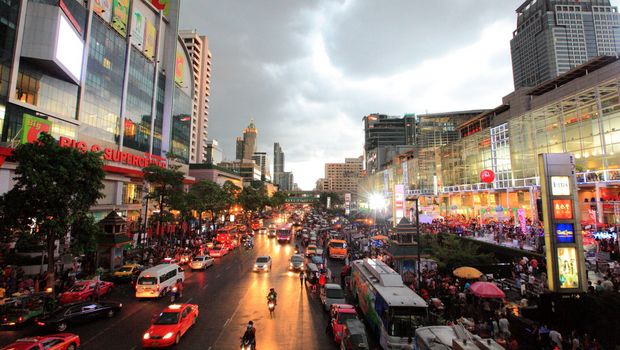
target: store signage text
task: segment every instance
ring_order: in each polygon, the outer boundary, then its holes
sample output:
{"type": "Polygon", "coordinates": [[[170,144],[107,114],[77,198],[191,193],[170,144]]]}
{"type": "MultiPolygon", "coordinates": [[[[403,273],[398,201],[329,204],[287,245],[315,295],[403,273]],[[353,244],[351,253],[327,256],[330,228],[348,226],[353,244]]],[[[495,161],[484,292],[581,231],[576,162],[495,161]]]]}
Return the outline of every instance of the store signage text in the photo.
{"type": "Polygon", "coordinates": [[[167,163],[165,159],[161,157],[146,153],[144,153],[144,156],[140,156],[110,148],[102,148],[100,145],[94,144],[90,146],[87,143],[60,136],[59,145],[62,147],[66,147],[75,148],[83,152],[103,152],[103,159],[107,161],[139,167],[145,167],[149,165],[156,165],[163,168],[167,168],[167,163]]]}
{"type": "Polygon", "coordinates": [[[551,176],[551,187],[552,195],[556,196],[569,195],[571,194],[569,183],[569,177],[567,176],[551,176]]]}
{"type": "Polygon", "coordinates": [[[490,183],[494,181],[495,177],[495,173],[491,170],[486,169],[488,170],[483,170],[480,174],[480,179],[485,183],[490,183]]]}
{"type": "Polygon", "coordinates": [[[553,210],[553,215],[554,219],[565,220],[573,220],[573,210],[572,201],[568,199],[552,199],[553,210]]]}

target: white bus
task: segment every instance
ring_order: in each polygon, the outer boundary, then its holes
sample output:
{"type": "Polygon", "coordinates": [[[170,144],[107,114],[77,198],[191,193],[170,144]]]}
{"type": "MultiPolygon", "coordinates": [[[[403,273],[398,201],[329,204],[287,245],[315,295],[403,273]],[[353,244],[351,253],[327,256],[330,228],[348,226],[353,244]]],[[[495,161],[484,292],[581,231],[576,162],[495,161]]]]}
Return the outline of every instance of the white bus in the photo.
{"type": "Polygon", "coordinates": [[[164,295],[179,281],[184,282],[184,270],[176,264],[160,264],[143,271],[139,276],[136,285],[136,298],[156,298],[164,295]]]}
{"type": "Polygon", "coordinates": [[[416,328],[423,326],[428,317],[428,303],[409,288],[403,284],[401,276],[380,260],[372,259],[352,261],[351,291],[353,291],[354,297],[373,332],[379,336],[381,347],[386,350],[391,349],[398,349],[407,344],[408,337],[414,337],[416,328]]]}

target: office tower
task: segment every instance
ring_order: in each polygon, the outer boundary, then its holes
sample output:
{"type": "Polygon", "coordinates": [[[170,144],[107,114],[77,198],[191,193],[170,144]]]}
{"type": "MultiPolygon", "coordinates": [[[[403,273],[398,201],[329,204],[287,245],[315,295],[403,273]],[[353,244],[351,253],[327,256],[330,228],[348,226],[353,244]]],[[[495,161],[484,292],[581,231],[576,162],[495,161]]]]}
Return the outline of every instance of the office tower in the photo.
{"type": "Polygon", "coordinates": [[[274,142],[274,161],[273,172],[274,174],[284,172],[284,154],[280,145],[276,142],[275,144],[274,142]]]}
{"type": "Polygon", "coordinates": [[[321,185],[323,191],[331,191],[339,193],[349,193],[356,194],[358,183],[363,167],[363,157],[361,156],[357,158],[345,158],[345,163],[325,163],[325,170],[324,181],[321,185]]]}
{"type": "Polygon", "coordinates": [[[241,159],[246,160],[251,160],[252,155],[256,152],[256,141],[258,132],[254,124],[253,119],[248,126],[244,129],[243,136],[243,153],[241,159]]]}
{"type": "Polygon", "coordinates": [[[269,163],[268,159],[267,154],[266,152],[255,152],[252,157],[252,159],[260,168],[262,176],[262,180],[271,180],[271,177],[269,173],[269,163]]]}
{"type": "Polygon", "coordinates": [[[523,87],[532,87],[551,79],[598,56],[616,56],[620,50],[620,16],[616,7],[612,7],[609,0],[591,0],[587,1],[571,0],[527,0],[517,10],[517,28],[510,43],[512,60],[514,85],[516,89],[523,87]]]}
{"type": "Polygon", "coordinates": [[[210,164],[219,164],[223,159],[223,154],[222,150],[219,146],[218,141],[214,140],[208,140],[206,144],[206,154],[205,163],[210,164]]]}
{"type": "Polygon", "coordinates": [[[244,141],[242,137],[237,137],[236,140],[236,160],[242,160],[243,158],[244,141]]]}
{"type": "Polygon", "coordinates": [[[190,31],[180,31],[178,35],[182,38],[190,56],[192,69],[195,77],[194,82],[192,104],[193,104],[191,121],[190,150],[190,163],[204,163],[206,160],[206,156],[208,129],[208,118],[210,87],[211,67],[211,60],[212,56],[208,46],[208,40],[206,36],[199,35],[195,29],[190,31]]]}

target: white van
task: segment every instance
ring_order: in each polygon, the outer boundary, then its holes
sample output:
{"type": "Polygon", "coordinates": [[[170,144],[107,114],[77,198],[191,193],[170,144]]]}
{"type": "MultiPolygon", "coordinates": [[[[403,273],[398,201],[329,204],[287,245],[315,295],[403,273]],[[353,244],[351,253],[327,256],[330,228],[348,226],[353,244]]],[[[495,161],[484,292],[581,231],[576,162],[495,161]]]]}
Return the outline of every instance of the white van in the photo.
{"type": "Polygon", "coordinates": [[[153,298],[160,297],[166,294],[179,280],[184,281],[184,270],[179,265],[172,263],[174,264],[161,264],[143,271],[139,276],[136,285],[136,298],[153,298]]]}

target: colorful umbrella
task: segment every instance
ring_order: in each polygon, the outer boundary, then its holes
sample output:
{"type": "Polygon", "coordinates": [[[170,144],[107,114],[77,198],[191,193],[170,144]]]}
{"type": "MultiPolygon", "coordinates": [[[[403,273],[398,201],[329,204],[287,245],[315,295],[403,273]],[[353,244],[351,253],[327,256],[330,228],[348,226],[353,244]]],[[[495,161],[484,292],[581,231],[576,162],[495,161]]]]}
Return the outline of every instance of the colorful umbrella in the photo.
{"type": "Polygon", "coordinates": [[[480,278],[481,275],[482,277],[482,272],[472,267],[463,266],[465,267],[460,267],[454,270],[453,273],[454,276],[465,279],[476,279],[480,278]]]}
{"type": "Polygon", "coordinates": [[[475,295],[481,298],[505,298],[505,294],[498,286],[493,283],[489,282],[474,282],[470,287],[471,292],[475,295]]]}

